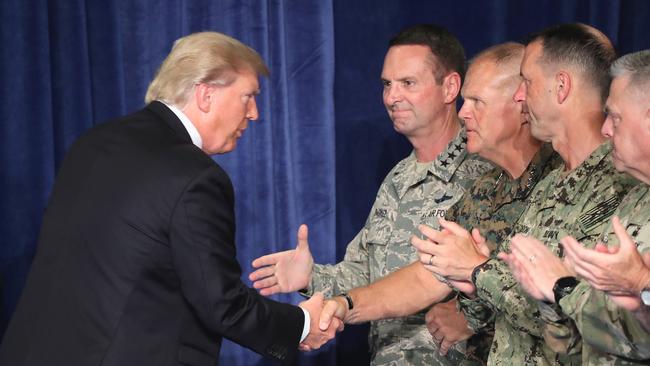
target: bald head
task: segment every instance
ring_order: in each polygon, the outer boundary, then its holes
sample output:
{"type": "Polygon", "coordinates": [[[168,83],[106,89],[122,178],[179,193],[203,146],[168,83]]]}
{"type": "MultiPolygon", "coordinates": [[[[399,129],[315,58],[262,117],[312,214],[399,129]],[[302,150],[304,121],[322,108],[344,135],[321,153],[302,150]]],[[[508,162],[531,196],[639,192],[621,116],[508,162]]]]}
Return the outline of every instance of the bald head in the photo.
{"type": "Polygon", "coordinates": [[[606,98],[610,84],[609,67],[616,58],[616,52],[609,38],[594,27],[579,23],[555,25],[533,35],[530,39],[529,43],[539,42],[542,47],[542,54],[538,62],[547,69],[554,70],[558,68],[571,68],[579,72],[583,80],[592,85],[600,93],[603,103],[606,98]]]}

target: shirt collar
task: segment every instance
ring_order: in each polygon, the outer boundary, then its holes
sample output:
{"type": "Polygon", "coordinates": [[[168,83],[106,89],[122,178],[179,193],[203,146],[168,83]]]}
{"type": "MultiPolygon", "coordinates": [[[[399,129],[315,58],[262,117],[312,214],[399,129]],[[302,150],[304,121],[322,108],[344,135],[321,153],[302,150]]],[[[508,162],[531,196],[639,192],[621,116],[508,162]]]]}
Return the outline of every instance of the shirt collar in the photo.
{"type": "Polygon", "coordinates": [[[202,139],[198,131],[194,125],[191,121],[181,110],[174,106],[170,104],[160,101],[162,103],[170,109],[179,119],[185,128],[189,135],[191,139],[193,144],[197,146],[200,149],[202,149],[202,139]]]}
{"type": "Polygon", "coordinates": [[[461,128],[455,138],[450,141],[445,149],[430,164],[427,170],[419,170],[415,167],[417,161],[414,150],[406,159],[402,160],[394,170],[392,181],[400,198],[404,195],[409,188],[425,180],[430,173],[442,182],[449,183],[457,169],[460,167],[467,156],[466,145],[467,138],[465,129],[461,128]]]}

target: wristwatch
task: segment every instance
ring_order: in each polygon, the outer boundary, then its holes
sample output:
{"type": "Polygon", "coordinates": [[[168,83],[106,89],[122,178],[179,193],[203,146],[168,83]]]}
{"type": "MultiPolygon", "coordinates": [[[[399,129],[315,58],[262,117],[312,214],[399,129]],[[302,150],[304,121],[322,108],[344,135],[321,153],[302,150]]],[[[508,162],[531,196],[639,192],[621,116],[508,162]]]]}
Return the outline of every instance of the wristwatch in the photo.
{"type": "Polygon", "coordinates": [[[646,306],[650,306],[650,287],[646,287],[640,292],[640,296],[642,303],[646,306]]]}
{"type": "Polygon", "coordinates": [[[565,276],[567,277],[562,277],[558,279],[555,283],[553,288],[554,300],[555,304],[559,305],[561,299],[565,296],[569,294],[574,290],[578,283],[578,280],[573,276],[565,276]]]}
{"type": "Polygon", "coordinates": [[[346,300],[348,306],[348,310],[352,310],[354,308],[354,304],[349,294],[345,292],[342,293],[338,295],[345,298],[344,299],[346,300]]]}

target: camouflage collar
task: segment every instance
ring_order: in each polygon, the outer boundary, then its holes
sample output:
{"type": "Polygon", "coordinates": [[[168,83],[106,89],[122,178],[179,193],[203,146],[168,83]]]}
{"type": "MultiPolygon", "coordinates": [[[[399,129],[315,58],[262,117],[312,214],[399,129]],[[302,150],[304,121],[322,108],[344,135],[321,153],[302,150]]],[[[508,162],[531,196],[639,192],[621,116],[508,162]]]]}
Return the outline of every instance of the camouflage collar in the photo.
{"type": "Polygon", "coordinates": [[[419,183],[425,179],[429,173],[433,174],[436,178],[447,183],[450,182],[455,173],[467,156],[466,145],[467,140],[465,128],[461,128],[455,138],[451,140],[447,146],[429,166],[428,170],[424,170],[418,174],[415,169],[416,159],[414,151],[412,151],[408,158],[401,161],[396,167],[392,178],[392,182],[396,189],[400,197],[412,186],[419,183]]]}
{"type": "Polygon", "coordinates": [[[519,178],[513,180],[509,178],[506,172],[502,170],[501,174],[495,184],[495,188],[497,192],[497,201],[505,203],[524,199],[528,196],[539,180],[543,178],[544,172],[550,170],[546,169],[547,164],[553,164],[559,157],[552,148],[551,144],[543,144],[539,150],[534,156],[527,168],[519,178]]]}
{"type": "Polygon", "coordinates": [[[587,186],[589,181],[588,177],[592,176],[596,171],[602,169],[602,164],[607,162],[611,148],[611,143],[607,141],[594,150],[588,158],[564,178],[561,178],[562,166],[555,170],[556,176],[555,175],[556,182],[553,186],[554,198],[556,200],[570,204],[575,204],[587,186]]]}

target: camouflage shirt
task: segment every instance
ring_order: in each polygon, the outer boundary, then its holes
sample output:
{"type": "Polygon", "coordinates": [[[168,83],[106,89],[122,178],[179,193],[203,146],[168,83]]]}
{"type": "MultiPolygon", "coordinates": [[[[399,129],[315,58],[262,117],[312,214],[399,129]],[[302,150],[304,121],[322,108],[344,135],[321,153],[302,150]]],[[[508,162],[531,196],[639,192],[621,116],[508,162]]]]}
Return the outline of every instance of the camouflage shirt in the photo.
{"type": "MultiPolygon", "coordinates": [[[[493,167],[483,160],[466,152],[466,134],[464,128],[437,158],[423,169],[419,169],[414,153],[397,164],[388,174],[380,188],[369,216],[363,228],[348,245],[344,259],[336,265],[315,265],[308,293],[315,291],[325,291],[326,296],[339,294],[353,288],[367,285],[417,260],[417,253],[410,243],[410,237],[418,232],[417,225],[422,224],[438,227],[438,218],[443,217],[448,208],[461,198],[473,181],[493,167]]],[[[412,316],[371,322],[369,340],[373,354],[372,363],[376,365],[447,365],[452,363],[445,357],[438,355],[437,348],[425,325],[424,312],[412,316]]],[[[449,358],[461,357],[457,351],[451,350],[449,358]]]]}
{"type": "MultiPolygon", "coordinates": [[[[643,329],[632,313],[621,308],[611,301],[604,292],[593,289],[586,281],[581,281],[573,291],[560,300],[561,312],[555,313],[543,311],[544,319],[547,323],[544,336],[560,352],[582,352],[582,365],[650,365],[650,334],[643,329]],[[571,319],[566,320],[562,312],[571,319]]],[[[639,184],[622,201],[616,213],[629,234],[637,243],[639,251],[646,252],[650,249],[650,198],[649,185],[639,184]]],[[[619,245],[611,223],[600,239],[609,245],[619,245]]]]}
{"type": "MultiPolygon", "coordinates": [[[[512,223],[517,221],[527,205],[527,198],[537,183],[551,171],[561,164],[562,160],[553,150],[549,144],[544,144],[533,158],[524,172],[518,179],[512,179],[502,168],[495,168],[477,180],[466,195],[447,212],[446,219],[457,223],[467,229],[478,228],[486,238],[491,249],[495,249],[494,243],[500,243],[504,241],[510,236],[512,229],[512,223]]],[[[493,335],[494,313],[482,302],[477,302],[461,295],[459,299],[460,306],[464,312],[473,314],[468,319],[470,326],[476,334],[467,341],[466,364],[484,364],[487,358],[493,335]]]]}
{"type": "MultiPolygon", "coordinates": [[[[636,182],[617,172],[608,157],[611,147],[609,143],[605,143],[600,146],[579,166],[566,174],[562,166],[548,174],[535,188],[530,197],[530,204],[515,225],[514,233],[524,233],[543,241],[556,254],[562,256],[559,247],[559,238],[570,235],[581,241],[592,241],[602,231],[624,195],[636,182]]],[[[579,358],[556,354],[542,339],[543,324],[537,302],[531,298],[521,289],[505,264],[494,258],[487,262],[477,274],[475,283],[478,297],[489,304],[497,311],[495,319],[495,335],[487,365],[548,365],[579,364],[579,358]]],[[[509,248],[509,240],[499,244],[499,250],[506,252],[509,248]]]]}

